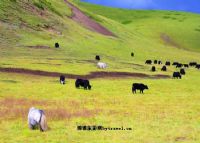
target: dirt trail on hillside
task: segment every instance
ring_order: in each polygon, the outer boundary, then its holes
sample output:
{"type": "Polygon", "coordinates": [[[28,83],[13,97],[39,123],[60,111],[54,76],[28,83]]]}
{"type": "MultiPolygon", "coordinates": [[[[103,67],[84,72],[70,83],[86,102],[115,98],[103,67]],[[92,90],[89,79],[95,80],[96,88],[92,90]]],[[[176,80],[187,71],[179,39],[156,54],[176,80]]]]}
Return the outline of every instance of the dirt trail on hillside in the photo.
{"type": "Polygon", "coordinates": [[[174,47],[179,48],[180,48],[180,45],[179,45],[168,35],[164,33],[161,33],[160,35],[161,39],[166,43],[164,44],[167,44],[174,47]]]}
{"type": "Polygon", "coordinates": [[[112,36],[116,37],[113,33],[95,21],[90,18],[86,15],[78,8],[71,3],[67,0],[64,0],[68,5],[71,9],[73,14],[71,18],[75,21],[81,24],[87,28],[91,30],[107,36],[112,36]]]}
{"type": "Polygon", "coordinates": [[[99,72],[99,71],[88,73],[90,74],[84,75],[66,74],[67,73],[52,72],[36,70],[25,69],[21,68],[0,68],[0,72],[11,73],[23,74],[34,75],[42,76],[53,77],[59,77],[61,75],[67,76],[65,77],[71,79],[83,78],[88,79],[105,78],[124,78],[129,77],[146,78],[156,79],[165,78],[170,78],[170,76],[166,75],[149,75],[141,73],[137,73],[121,72],[107,72],[103,71],[99,72]]]}

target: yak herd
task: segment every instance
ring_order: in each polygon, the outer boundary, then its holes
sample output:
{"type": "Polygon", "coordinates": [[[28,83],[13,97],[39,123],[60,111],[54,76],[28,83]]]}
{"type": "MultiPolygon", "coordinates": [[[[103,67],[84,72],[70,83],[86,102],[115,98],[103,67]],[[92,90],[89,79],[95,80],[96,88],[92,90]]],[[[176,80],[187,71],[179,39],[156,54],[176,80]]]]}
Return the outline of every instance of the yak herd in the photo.
{"type": "MultiPolygon", "coordinates": [[[[39,128],[41,132],[42,131],[46,131],[47,129],[47,124],[46,117],[43,110],[37,109],[33,107],[29,109],[28,118],[28,124],[30,129],[35,129],[39,128]]],[[[197,64],[197,62],[191,62],[188,64],[184,64],[177,62],[173,62],[172,65],[170,61],[166,61],[165,63],[166,64],[162,66],[161,71],[165,72],[166,70],[167,72],[167,67],[172,66],[170,65],[177,67],[175,68],[180,68],[180,71],[178,72],[173,72],[172,77],[181,79],[183,74],[184,76],[186,73],[184,68],[194,67],[198,69],[200,69],[200,64],[197,64]]],[[[81,87],[86,90],[91,90],[92,86],[90,84],[89,80],[85,79],[83,79],[78,78],[75,82],[75,87],[77,88],[81,88],[81,87]]],[[[149,89],[147,85],[145,85],[142,83],[133,83],[132,86],[132,93],[136,93],[137,89],[138,90],[141,92],[139,93],[143,93],[144,90],[149,89]]],[[[96,55],[95,60],[98,60],[97,67],[103,69],[107,68],[107,64],[99,61],[101,60],[101,59],[99,55],[96,55]]],[[[153,60],[155,61],[150,60],[146,60],[145,64],[146,64],[150,65],[155,64],[162,65],[162,61],[158,60],[153,60]]],[[[64,74],[63,76],[62,74],[60,77],[60,84],[64,84],[63,85],[66,83],[64,74]]],[[[153,65],[151,69],[152,73],[156,71],[156,69],[155,65],[153,65]]],[[[59,48],[59,44],[57,43],[55,43],[55,48],[59,48]]],[[[134,53],[131,53],[131,56],[134,57],[134,53]]]]}
{"type": "MultiPolygon", "coordinates": [[[[180,68],[180,71],[178,72],[173,72],[172,76],[173,78],[177,78],[181,79],[183,74],[184,75],[186,74],[185,69],[185,68],[194,67],[198,69],[200,69],[200,64],[197,64],[197,62],[191,62],[188,64],[184,64],[177,62],[173,62],[172,65],[173,66],[177,67],[175,68],[180,68]]],[[[157,60],[151,61],[153,60],[146,60],[145,64],[147,64],[151,65],[152,63],[156,64],[160,64],[158,65],[162,64],[162,62],[157,60]]],[[[170,61],[166,61],[165,63],[166,64],[162,66],[161,71],[167,71],[167,66],[171,66],[171,62],[170,61]]],[[[156,67],[154,66],[152,66],[151,69],[152,72],[155,72],[156,71],[156,67]]]]}
{"type": "MultiPolygon", "coordinates": [[[[178,72],[173,72],[172,76],[175,80],[175,78],[179,79],[183,78],[181,77],[186,74],[185,69],[186,68],[193,67],[197,67],[195,68],[200,69],[200,64],[197,64],[197,62],[191,62],[188,64],[184,64],[177,62],[175,62],[171,63],[170,61],[166,61],[164,65],[162,66],[161,71],[165,72],[167,71],[167,67],[172,66],[170,65],[177,67],[175,68],[180,68],[180,71],[178,72]]],[[[85,79],[83,79],[77,78],[75,82],[75,87],[77,88],[81,88],[81,87],[85,89],[86,90],[91,90],[92,86],[90,84],[89,80],[85,79]]],[[[140,93],[144,93],[142,92],[146,89],[148,89],[148,86],[141,83],[133,83],[132,86],[132,92],[135,93],[136,93],[136,90],[140,90],[140,93]]],[[[154,65],[156,64],[161,65],[163,64],[161,60],[153,60],[155,61],[150,60],[146,60],[145,64],[151,65],[154,64],[151,68],[151,71],[154,72],[156,71],[156,67],[154,65]]],[[[97,67],[103,69],[107,68],[107,64],[99,61],[101,60],[101,59],[99,55],[96,55],[94,59],[98,61],[97,66],[97,67]]],[[[66,76],[62,75],[60,77],[60,82],[61,84],[65,84],[65,77],[66,76]]],[[[131,56],[134,56],[134,53],[131,53],[131,56]]]]}
{"type": "MultiPolygon", "coordinates": [[[[76,79],[75,83],[75,87],[77,88],[81,88],[81,87],[86,90],[91,90],[92,86],[90,84],[89,80],[85,79],[81,79],[80,78],[76,79]]],[[[140,93],[144,93],[142,92],[146,89],[148,89],[148,86],[141,83],[133,83],[132,88],[132,92],[135,93],[136,93],[136,90],[140,90],[140,93]]],[[[103,69],[107,68],[107,64],[99,61],[101,60],[101,59],[99,55],[96,55],[95,57],[95,61],[96,60],[98,61],[97,66],[99,68],[103,69]]],[[[62,75],[60,77],[60,84],[65,84],[66,80],[65,82],[65,77],[66,76],[62,75]]],[[[134,57],[134,53],[131,53],[131,56],[134,57]]],[[[158,61],[159,64],[162,64],[161,61],[158,61]]],[[[155,66],[154,69],[155,71],[155,66]]]]}

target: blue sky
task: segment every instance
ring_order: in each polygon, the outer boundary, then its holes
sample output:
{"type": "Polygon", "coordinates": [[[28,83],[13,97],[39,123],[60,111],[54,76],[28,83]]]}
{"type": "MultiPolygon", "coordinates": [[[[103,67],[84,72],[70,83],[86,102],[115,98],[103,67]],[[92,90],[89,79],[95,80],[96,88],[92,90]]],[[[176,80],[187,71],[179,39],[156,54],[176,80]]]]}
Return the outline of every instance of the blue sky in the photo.
{"type": "Polygon", "coordinates": [[[123,8],[132,9],[151,9],[168,10],[186,11],[188,12],[199,13],[200,15],[200,0],[83,0],[81,1],[89,2],[93,3],[107,6],[123,8]]]}

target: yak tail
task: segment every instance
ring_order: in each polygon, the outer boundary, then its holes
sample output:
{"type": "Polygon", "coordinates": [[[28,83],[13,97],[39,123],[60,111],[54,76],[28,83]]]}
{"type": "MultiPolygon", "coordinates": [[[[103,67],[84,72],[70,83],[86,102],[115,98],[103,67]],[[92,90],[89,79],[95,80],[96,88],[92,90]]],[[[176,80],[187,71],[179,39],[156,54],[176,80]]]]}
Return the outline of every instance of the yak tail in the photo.
{"type": "Polygon", "coordinates": [[[42,113],[40,124],[40,131],[46,131],[48,128],[46,118],[47,117],[43,114],[42,113]]]}

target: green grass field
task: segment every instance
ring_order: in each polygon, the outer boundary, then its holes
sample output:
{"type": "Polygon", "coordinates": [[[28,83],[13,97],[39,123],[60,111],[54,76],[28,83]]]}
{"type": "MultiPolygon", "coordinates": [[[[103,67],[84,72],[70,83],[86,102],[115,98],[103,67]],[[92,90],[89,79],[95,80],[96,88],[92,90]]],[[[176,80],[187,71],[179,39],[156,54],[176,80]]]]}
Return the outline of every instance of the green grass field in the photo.
{"type": "Polygon", "coordinates": [[[72,14],[72,12],[63,0],[28,0],[0,0],[0,69],[7,68],[22,68],[26,69],[65,73],[79,75],[85,75],[97,71],[141,73],[149,75],[168,75],[171,77],[166,79],[138,78],[140,77],[101,78],[91,79],[92,89],[91,91],[76,89],[74,84],[75,79],[67,79],[67,83],[64,86],[59,84],[59,77],[53,77],[32,75],[23,73],[12,73],[0,72],[0,142],[5,143],[42,143],[46,142],[59,143],[86,143],[90,142],[95,143],[174,143],[178,142],[191,143],[200,143],[200,108],[199,104],[200,100],[199,90],[200,80],[200,71],[194,68],[186,69],[186,75],[180,80],[171,79],[172,72],[179,70],[174,67],[170,66],[165,73],[160,71],[162,65],[156,65],[157,70],[154,74],[150,70],[151,66],[144,64],[146,59],[158,59],[164,62],[168,60],[186,63],[193,61],[200,63],[200,31],[200,15],[189,13],[170,11],[159,11],[127,10],[111,8],[84,3],[77,0],[69,0],[75,5],[81,9],[87,15],[107,28],[114,33],[118,37],[113,37],[105,36],[89,30],[69,18],[72,14]],[[32,131],[28,129],[27,118],[28,110],[32,105],[45,111],[50,129],[46,132],[42,133],[38,130],[32,131]],[[132,131],[77,131],[77,125],[101,125],[105,127],[117,127],[132,128],[132,131]],[[131,87],[133,82],[140,82],[148,85],[149,89],[143,94],[132,94],[131,87]],[[95,60],[94,59],[96,54],[101,55],[102,61],[108,63],[109,67],[105,70],[97,69],[95,60]],[[61,47],[58,49],[54,48],[54,42],[59,42],[61,47]],[[135,57],[130,56],[131,51],[135,53],[135,57]],[[39,48],[39,46],[46,46],[47,48],[39,48]]]}

